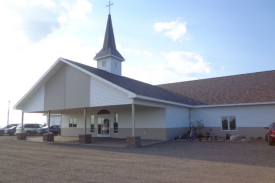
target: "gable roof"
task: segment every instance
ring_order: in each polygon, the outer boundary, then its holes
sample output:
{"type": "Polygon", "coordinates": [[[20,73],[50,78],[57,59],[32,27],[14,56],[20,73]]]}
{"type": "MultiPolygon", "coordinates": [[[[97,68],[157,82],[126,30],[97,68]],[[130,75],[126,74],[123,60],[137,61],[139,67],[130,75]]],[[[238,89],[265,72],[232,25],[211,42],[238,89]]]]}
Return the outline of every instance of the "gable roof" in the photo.
{"type": "Polygon", "coordinates": [[[123,61],[125,60],[119,52],[117,51],[115,41],[112,24],[111,17],[111,15],[108,15],[108,19],[107,24],[104,41],[103,48],[101,49],[99,53],[98,52],[94,58],[94,60],[96,60],[107,57],[111,56],[118,59],[118,60],[123,61]]]}
{"type": "Polygon", "coordinates": [[[99,69],[89,66],[76,62],[67,59],[61,58],[83,69],[104,79],[131,92],[141,96],[149,97],[162,100],[174,102],[183,104],[192,105],[202,105],[205,104],[201,102],[193,99],[170,91],[159,87],[129,78],[123,76],[119,76],[100,69],[99,69]]]}
{"type": "Polygon", "coordinates": [[[157,86],[162,88],[179,94],[202,102],[209,105],[227,104],[248,103],[273,102],[275,101],[275,71],[264,71],[266,72],[261,72],[246,74],[214,78],[174,83],[158,85],[157,86]]]}

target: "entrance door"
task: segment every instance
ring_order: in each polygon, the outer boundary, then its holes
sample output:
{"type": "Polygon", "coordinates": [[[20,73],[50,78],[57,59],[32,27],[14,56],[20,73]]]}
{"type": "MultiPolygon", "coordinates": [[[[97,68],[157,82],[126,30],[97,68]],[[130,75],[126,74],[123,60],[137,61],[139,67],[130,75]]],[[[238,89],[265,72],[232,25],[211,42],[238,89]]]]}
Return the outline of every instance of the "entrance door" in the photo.
{"type": "Polygon", "coordinates": [[[108,117],[98,117],[98,132],[97,136],[100,137],[110,137],[110,118],[108,117]]]}

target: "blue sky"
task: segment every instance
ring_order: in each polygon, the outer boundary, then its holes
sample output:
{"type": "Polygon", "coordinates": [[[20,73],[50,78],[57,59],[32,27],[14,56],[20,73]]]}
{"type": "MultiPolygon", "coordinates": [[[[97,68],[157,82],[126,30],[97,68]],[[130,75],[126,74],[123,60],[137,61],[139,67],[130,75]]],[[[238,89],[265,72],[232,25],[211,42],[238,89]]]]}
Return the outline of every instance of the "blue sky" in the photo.
{"type": "MultiPolygon", "coordinates": [[[[275,15],[275,2],[270,0],[262,1],[203,0],[199,1],[189,0],[149,0],[130,1],[114,0],[111,12],[114,31],[118,49],[125,59],[122,68],[122,75],[153,84],[158,84],[224,76],[271,70],[275,70],[274,37],[275,27],[274,19],[275,15]]],[[[110,2],[99,0],[73,0],[69,1],[39,0],[0,0],[0,19],[1,25],[0,36],[1,64],[2,62],[1,77],[2,89],[0,99],[0,125],[6,123],[8,101],[11,100],[11,107],[17,102],[60,56],[79,62],[96,67],[96,63],[93,58],[97,52],[101,49],[107,21],[108,11],[106,5],[110,2]]],[[[12,122],[20,122],[20,111],[11,111],[12,122]]],[[[39,115],[25,115],[30,122],[36,121],[39,115]]],[[[45,118],[39,118],[39,124],[45,118]]]]}

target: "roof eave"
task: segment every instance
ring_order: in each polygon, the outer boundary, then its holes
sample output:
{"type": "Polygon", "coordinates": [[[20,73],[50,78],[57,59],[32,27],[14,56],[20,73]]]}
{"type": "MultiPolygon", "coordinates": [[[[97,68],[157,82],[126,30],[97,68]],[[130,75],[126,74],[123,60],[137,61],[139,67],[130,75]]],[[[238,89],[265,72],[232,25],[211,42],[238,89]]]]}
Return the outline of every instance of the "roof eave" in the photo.
{"type": "Polygon", "coordinates": [[[112,54],[108,54],[110,55],[107,55],[99,57],[95,56],[97,57],[94,57],[94,60],[97,61],[97,60],[102,59],[109,57],[113,57],[123,62],[124,61],[125,61],[124,57],[123,59],[112,54]]]}

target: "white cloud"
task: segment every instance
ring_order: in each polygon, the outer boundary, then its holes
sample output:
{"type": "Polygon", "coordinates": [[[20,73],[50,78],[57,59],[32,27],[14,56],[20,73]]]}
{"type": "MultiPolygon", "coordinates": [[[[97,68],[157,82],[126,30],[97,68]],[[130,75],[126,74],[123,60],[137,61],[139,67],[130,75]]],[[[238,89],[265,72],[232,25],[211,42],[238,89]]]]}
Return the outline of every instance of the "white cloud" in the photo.
{"type": "Polygon", "coordinates": [[[187,52],[170,52],[168,53],[163,53],[165,60],[163,61],[158,60],[159,64],[152,64],[141,66],[132,66],[126,64],[124,70],[123,68],[123,73],[128,77],[134,78],[141,81],[153,84],[159,84],[166,83],[183,81],[192,80],[196,79],[196,73],[211,73],[211,63],[206,62],[205,58],[197,53],[187,52]]]}
{"type": "Polygon", "coordinates": [[[97,42],[101,45],[103,45],[104,41],[104,38],[102,37],[100,37],[97,42]]]}
{"type": "Polygon", "coordinates": [[[167,67],[172,69],[177,73],[186,73],[184,74],[193,73],[203,73],[201,72],[209,73],[211,70],[211,64],[206,62],[204,58],[200,55],[196,53],[190,52],[170,52],[168,53],[163,53],[163,54],[168,61],[167,63],[167,67]]]}
{"type": "Polygon", "coordinates": [[[147,51],[143,51],[144,54],[150,57],[154,56],[153,55],[152,53],[147,51]]]}
{"type": "Polygon", "coordinates": [[[140,55],[141,53],[141,51],[139,50],[137,50],[134,52],[140,55]]]}
{"type": "Polygon", "coordinates": [[[80,19],[84,21],[88,20],[86,15],[87,13],[92,11],[92,4],[86,0],[77,0],[77,2],[75,3],[70,4],[69,2],[62,2],[60,3],[61,5],[62,6],[69,11],[69,16],[74,19],[80,19]]]}
{"type": "Polygon", "coordinates": [[[63,24],[67,19],[68,18],[64,15],[63,15],[59,17],[58,20],[60,23],[61,24],[63,24]]]}
{"type": "Polygon", "coordinates": [[[124,50],[127,51],[125,52],[131,53],[131,49],[128,48],[124,50]]]}
{"type": "Polygon", "coordinates": [[[148,51],[142,51],[128,48],[124,50],[128,53],[132,53],[133,52],[139,55],[143,55],[142,54],[149,56],[150,57],[154,56],[152,55],[154,54],[148,51]]]}
{"type": "Polygon", "coordinates": [[[17,7],[22,7],[28,5],[42,5],[46,7],[51,8],[56,7],[56,3],[50,0],[1,0],[1,1],[0,5],[1,3],[4,4],[10,4],[17,7]]]}
{"type": "Polygon", "coordinates": [[[223,66],[222,65],[221,70],[224,70],[226,68],[223,66]]]}
{"type": "Polygon", "coordinates": [[[15,24],[14,28],[21,31],[24,35],[26,35],[29,41],[33,43],[36,43],[43,39],[52,34],[57,30],[60,29],[63,24],[69,20],[87,20],[87,13],[92,11],[92,4],[85,0],[75,0],[72,2],[66,2],[56,3],[50,0],[1,0],[0,11],[0,20],[4,19],[4,21],[1,21],[2,28],[7,29],[6,27],[11,24],[15,24]]]}
{"type": "Polygon", "coordinates": [[[35,4],[41,4],[45,6],[46,7],[51,8],[56,7],[56,3],[50,0],[32,0],[32,3],[35,4]]]}
{"type": "MultiPolygon", "coordinates": [[[[178,20],[170,22],[171,23],[164,22],[166,23],[155,23],[153,27],[154,28],[154,32],[159,32],[164,30],[168,30],[170,31],[166,31],[164,35],[170,38],[174,41],[175,41],[184,36],[187,32],[186,26],[186,22],[180,22],[179,19],[178,20]]],[[[188,40],[190,39],[189,36],[184,39],[188,40]]]]}
{"type": "Polygon", "coordinates": [[[116,43],[116,47],[118,51],[121,51],[121,44],[117,42],[116,43]]]}

